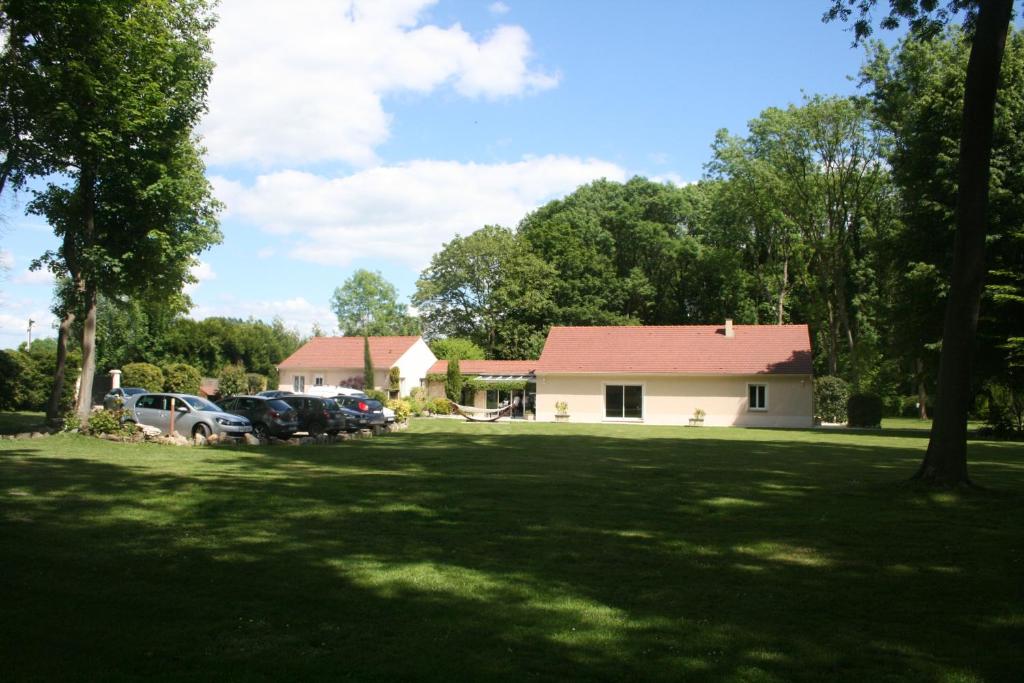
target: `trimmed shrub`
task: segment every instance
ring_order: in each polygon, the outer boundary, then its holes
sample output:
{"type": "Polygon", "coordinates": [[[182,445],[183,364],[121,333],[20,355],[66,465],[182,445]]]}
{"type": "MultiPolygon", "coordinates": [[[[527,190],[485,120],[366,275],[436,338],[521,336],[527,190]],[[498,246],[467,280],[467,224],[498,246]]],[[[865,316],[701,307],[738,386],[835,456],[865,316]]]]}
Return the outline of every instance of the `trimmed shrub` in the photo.
{"type": "Polygon", "coordinates": [[[222,397],[240,394],[244,392],[248,388],[245,369],[241,364],[228,364],[222,369],[218,378],[219,382],[219,392],[222,397]]]}
{"type": "Polygon", "coordinates": [[[268,381],[266,376],[258,373],[247,373],[245,376],[247,392],[251,394],[256,394],[266,390],[268,381]]]}
{"type": "Polygon", "coordinates": [[[849,398],[849,385],[839,377],[831,376],[825,376],[815,380],[814,384],[815,412],[815,417],[823,422],[836,423],[842,423],[847,421],[847,405],[849,398]]]}
{"type": "Polygon", "coordinates": [[[409,401],[401,399],[394,399],[386,402],[385,405],[394,411],[396,422],[406,422],[410,416],[411,408],[409,401]]]}
{"type": "Polygon", "coordinates": [[[881,398],[875,394],[865,393],[857,393],[850,396],[847,404],[848,426],[853,427],[862,427],[871,428],[880,427],[883,413],[883,403],[881,398]]]}
{"type": "Polygon", "coordinates": [[[432,413],[440,415],[447,415],[451,414],[451,408],[450,403],[447,398],[441,397],[437,397],[430,400],[427,407],[432,413]]]}
{"type": "Polygon", "coordinates": [[[198,369],[185,363],[172,363],[164,368],[164,390],[169,392],[189,394],[199,394],[202,376],[198,369]]]}
{"type": "Polygon", "coordinates": [[[409,400],[418,400],[423,401],[426,396],[425,390],[421,387],[417,386],[412,388],[409,395],[409,400]]]}
{"type": "Polygon", "coordinates": [[[129,363],[122,368],[122,385],[128,387],[140,387],[152,392],[164,391],[165,379],[163,371],[157,366],[147,363],[129,363]]]}
{"type": "Polygon", "coordinates": [[[113,434],[122,432],[122,422],[123,410],[103,410],[91,414],[86,424],[84,431],[91,435],[113,434]]]}
{"type": "Polygon", "coordinates": [[[462,390],[464,382],[459,365],[459,358],[451,358],[448,362],[445,384],[445,392],[448,399],[455,402],[461,399],[462,390]]]}
{"type": "Polygon", "coordinates": [[[386,392],[374,389],[363,390],[369,398],[377,400],[384,404],[389,400],[386,392]]]}
{"type": "Polygon", "coordinates": [[[368,338],[368,336],[364,336],[364,368],[363,372],[364,386],[371,389],[375,388],[374,373],[374,368],[368,338]]]}
{"type": "Polygon", "coordinates": [[[401,372],[399,367],[396,366],[389,369],[389,390],[394,391],[399,391],[400,389],[401,372]]]}

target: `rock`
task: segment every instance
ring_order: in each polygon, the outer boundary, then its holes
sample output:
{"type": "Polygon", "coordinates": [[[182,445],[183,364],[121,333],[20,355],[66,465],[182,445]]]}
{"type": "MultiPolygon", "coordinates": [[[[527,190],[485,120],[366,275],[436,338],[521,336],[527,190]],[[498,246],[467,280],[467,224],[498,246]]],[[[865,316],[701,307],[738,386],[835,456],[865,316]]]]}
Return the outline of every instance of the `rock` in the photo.
{"type": "Polygon", "coordinates": [[[139,428],[145,436],[149,437],[153,437],[160,436],[162,433],[160,429],[156,427],[147,425],[138,425],[139,428]]]}
{"type": "Polygon", "coordinates": [[[250,433],[245,433],[244,438],[245,444],[249,446],[258,446],[262,445],[261,441],[257,437],[250,433]]]}
{"type": "Polygon", "coordinates": [[[17,439],[26,439],[31,438],[31,433],[25,432],[21,433],[19,433],[15,435],[16,440],[17,439]]]}
{"type": "Polygon", "coordinates": [[[208,441],[206,437],[201,434],[197,433],[194,437],[194,441],[193,442],[195,446],[203,446],[207,445],[208,441]]]}
{"type": "Polygon", "coordinates": [[[372,437],[374,435],[374,431],[371,429],[360,429],[358,433],[360,438],[372,437]]]}
{"type": "Polygon", "coordinates": [[[215,445],[222,442],[224,440],[217,434],[212,434],[206,438],[206,445],[215,445]]]}
{"type": "Polygon", "coordinates": [[[47,436],[48,436],[48,434],[40,432],[32,432],[30,436],[30,438],[34,439],[43,438],[47,436]]]}

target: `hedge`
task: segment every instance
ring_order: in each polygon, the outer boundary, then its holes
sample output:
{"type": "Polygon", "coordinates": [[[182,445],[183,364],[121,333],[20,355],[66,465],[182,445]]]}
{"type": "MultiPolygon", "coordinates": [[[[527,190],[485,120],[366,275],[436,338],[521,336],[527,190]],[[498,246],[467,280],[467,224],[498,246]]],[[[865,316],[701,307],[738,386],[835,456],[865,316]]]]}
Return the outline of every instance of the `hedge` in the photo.
{"type": "Polygon", "coordinates": [[[127,387],[140,387],[152,392],[164,391],[165,379],[163,371],[157,366],[147,363],[129,363],[122,368],[121,385],[127,387]]]}
{"type": "Polygon", "coordinates": [[[199,394],[202,376],[198,369],[185,363],[172,363],[164,368],[164,390],[169,392],[189,394],[199,394]]]}
{"type": "Polygon", "coordinates": [[[814,380],[815,416],[823,422],[836,423],[842,423],[847,421],[847,405],[849,398],[849,388],[847,383],[839,377],[831,376],[826,376],[814,380]]]}
{"type": "Polygon", "coordinates": [[[848,426],[853,427],[862,427],[871,428],[880,427],[883,413],[883,401],[878,395],[867,393],[858,393],[850,396],[847,404],[848,426]]]}

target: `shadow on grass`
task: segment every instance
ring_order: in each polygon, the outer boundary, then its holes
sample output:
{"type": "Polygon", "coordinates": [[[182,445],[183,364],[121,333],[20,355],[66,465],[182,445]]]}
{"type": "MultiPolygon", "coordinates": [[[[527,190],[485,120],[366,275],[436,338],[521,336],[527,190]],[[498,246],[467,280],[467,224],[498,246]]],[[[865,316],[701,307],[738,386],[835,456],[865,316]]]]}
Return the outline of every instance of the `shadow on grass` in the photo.
{"type": "Polygon", "coordinates": [[[525,679],[641,679],[858,680],[877,675],[930,679],[959,675],[1008,680],[1019,670],[1021,552],[1018,544],[1024,469],[1020,452],[974,445],[977,471],[1004,480],[1006,494],[986,497],[905,493],[890,485],[899,473],[913,470],[920,449],[846,440],[704,430],[693,438],[678,438],[679,431],[612,432],[598,435],[469,430],[410,434],[329,448],[201,451],[115,447],[98,457],[60,457],[43,445],[0,451],[0,548],[4,548],[2,656],[17,678],[94,677],[525,679]]]}

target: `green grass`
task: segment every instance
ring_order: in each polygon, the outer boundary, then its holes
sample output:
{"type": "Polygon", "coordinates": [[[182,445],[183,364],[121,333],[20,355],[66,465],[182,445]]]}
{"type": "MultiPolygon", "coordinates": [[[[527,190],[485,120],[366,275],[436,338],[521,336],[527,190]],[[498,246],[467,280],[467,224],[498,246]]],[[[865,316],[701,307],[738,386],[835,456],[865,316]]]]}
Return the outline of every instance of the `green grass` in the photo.
{"type": "Polygon", "coordinates": [[[45,424],[45,414],[41,412],[20,411],[10,412],[6,412],[0,411],[0,434],[13,434],[36,431],[42,428],[45,424]]]}
{"type": "Polygon", "coordinates": [[[5,680],[474,680],[1019,681],[1024,639],[1024,504],[1024,446],[971,441],[971,473],[986,490],[968,493],[928,492],[900,483],[915,469],[928,435],[592,425],[484,424],[422,420],[406,433],[324,447],[220,450],[113,444],[65,435],[40,440],[0,442],[0,656],[5,680]]]}

